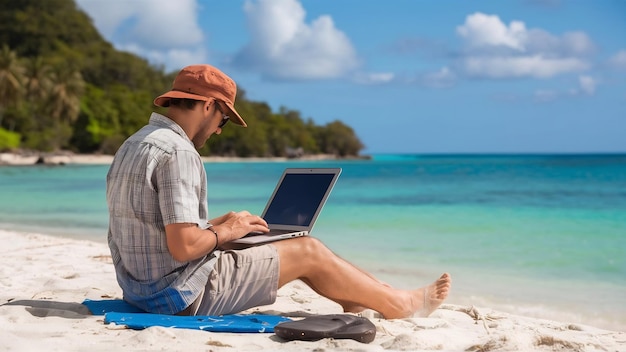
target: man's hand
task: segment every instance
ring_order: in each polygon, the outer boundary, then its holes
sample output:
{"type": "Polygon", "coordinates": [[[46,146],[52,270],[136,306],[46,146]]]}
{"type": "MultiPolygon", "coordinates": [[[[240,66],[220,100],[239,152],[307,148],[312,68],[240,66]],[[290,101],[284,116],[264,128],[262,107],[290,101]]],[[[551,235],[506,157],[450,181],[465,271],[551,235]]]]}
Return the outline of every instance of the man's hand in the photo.
{"type": "Polygon", "coordinates": [[[240,238],[253,231],[264,232],[264,233],[269,231],[266,221],[257,215],[253,215],[247,211],[231,212],[210,221],[217,236],[212,231],[205,229],[201,229],[197,224],[187,223],[170,224],[165,226],[168,250],[176,260],[184,262],[203,257],[211,252],[213,249],[240,238]]]}
{"type": "Polygon", "coordinates": [[[247,211],[241,211],[239,212],[230,212],[211,221],[215,230],[219,235],[220,239],[220,245],[243,237],[251,232],[268,232],[269,230],[267,222],[258,215],[254,215],[247,211]]]}

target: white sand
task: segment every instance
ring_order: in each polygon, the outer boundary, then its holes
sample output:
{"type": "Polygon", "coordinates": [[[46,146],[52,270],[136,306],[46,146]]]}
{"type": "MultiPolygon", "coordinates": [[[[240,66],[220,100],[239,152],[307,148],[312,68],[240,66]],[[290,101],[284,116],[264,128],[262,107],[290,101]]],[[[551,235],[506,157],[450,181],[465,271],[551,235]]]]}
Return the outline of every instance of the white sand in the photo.
{"type": "MultiPolygon", "coordinates": [[[[429,317],[394,320],[382,320],[369,316],[378,329],[376,338],[371,344],[363,344],[355,341],[326,339],[314,342],[295,341],[284,342],[272,334],[247,334],[215,333],[193,330],[155,327],[137,331],[103,323],[103,317],[89,315],[80,303],[85,299],[121,298],[121,291],[116,282],[108,248],[105,244],[39,235],[0,231],[0,351],[72,351],[151,350],[174,351],[256,351],[260,350],[315,351],[341,350],[362,351],[400,350],[490,351],[494,350],[523,351],[567,350],[578,351],[626,351],[626,332],[614,332],[583,325],[537,319],[503,313],[484,307],[467,307],[448,302],[429,317]]],[[[301,312],[319,314],[340,313],[340,306],[317,295],[299,281],[280,289],[276,304],[251,311],[296,316],[301,312]]]]}
{"type": "MultiPolygon", "coordinates": [[[[113,155],[94,154],[76,154],[69,152],[64,152],[56,154],[52,153],[16,153],[4,152],[0,154],[0,165],[34,165],[41,158],[44,163],[50,165],[85,164],[102,164],[106,165],[111,163],[113,159],[113,155]]],[[[212,157],[202,157],[204,162],[266,162],[270,161],[281,162],[291,160],[285,157],[229,157],[216,156],[212,157]]],[[[313,155],[304,155],[296,160],[333,160],[337,158],[336,156],[327,154],[317,154],[313,155]]]]}

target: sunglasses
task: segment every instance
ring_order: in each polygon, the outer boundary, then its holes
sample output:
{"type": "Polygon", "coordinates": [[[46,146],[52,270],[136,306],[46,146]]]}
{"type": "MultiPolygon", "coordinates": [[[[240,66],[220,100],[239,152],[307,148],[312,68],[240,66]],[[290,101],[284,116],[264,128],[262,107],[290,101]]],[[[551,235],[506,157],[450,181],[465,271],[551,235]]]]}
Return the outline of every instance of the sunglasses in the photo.
{"type": "Polygon", "coordinates": [[[221,129],[229,120],[229,117],[227,115],[223,115],[223,117],[219,125],[217,126],[221,129]]]}
{"type": "Polygon", "coordinates": [[[221,106],[221,103],[217,103],[216,106],[218,110],[223,116],[223,117],[219,125],[217,126],[221,129],[229,120],[229,116],[225,114],[221,106]]]}

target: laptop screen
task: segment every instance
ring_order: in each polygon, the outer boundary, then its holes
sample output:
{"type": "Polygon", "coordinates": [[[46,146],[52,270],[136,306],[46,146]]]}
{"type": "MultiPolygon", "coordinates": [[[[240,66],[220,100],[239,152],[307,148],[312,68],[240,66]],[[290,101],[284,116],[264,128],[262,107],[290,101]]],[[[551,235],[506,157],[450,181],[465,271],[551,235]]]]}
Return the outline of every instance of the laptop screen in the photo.
{"type": "Polygon", "coordinates": [[[271,202],[265,212],[264,219],[270,224],[277,224],[295,226],[309,226],[322,202],[329,187],[335,176],[334,174],[317,173],[301,174],[291,174],[287,173],[284,177],[271,202]]]}

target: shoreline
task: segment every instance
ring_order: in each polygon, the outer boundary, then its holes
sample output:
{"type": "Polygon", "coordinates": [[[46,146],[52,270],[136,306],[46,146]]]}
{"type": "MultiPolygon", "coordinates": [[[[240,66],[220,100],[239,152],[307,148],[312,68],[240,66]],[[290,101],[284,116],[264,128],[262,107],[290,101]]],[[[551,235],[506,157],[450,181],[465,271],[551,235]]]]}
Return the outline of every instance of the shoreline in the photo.
{"type": "MultiPolygon", "coordinates": [[[[589,156],[626,157],[626,153],[622,152],[587,153],[581,152],[577,153],[464,153],[412,153],[406,154],[398,153],[367,154],[356,156],[344,157],[328,154],[315,154],[296,157],[242,157],[220,156],[201,156],[203,162],[270,162],[344,160],[372,160],[374,155],[380,156],[383,160],[387,155],[393,158],[406,158],[410,159],[438,157],[447,157],[451,158],[460,157],[509,157],[513,156],[524,157],[534,156],[539,157],[585,157],[589,156]]],[[[48,165],[66,165],[70,164],[83,165],[109,165],[115,156],[102,154],[77,154],[70,152],[48,153],[24,152],[0,152],[0,166],[13,166],[48,165]]]]}
{"type": "MultiPolygon", "coordinates": [[[[104,325],[101,317],[80,314],[63,308],[70,304],[77,304],[86,299],[121,298],[121,290],[117,284],[107,245],[103,243],[30,233],[0,230],[0,239],[5,245],[0,251],[5,261],[0,270],[0,338],[0,350],[111,350],[122,346],[131,350],[158,350],[209,349],[216,351],[247,350],[285,351],[320,350],[376,351],[385,350],[514,350],[539,351],[563,349],[585,351],[605,350],[614,351],[626,349],[626,332],[606,330],[587,325],[562,321],[554,321],[506,313],[486,307],[460,305],[455,302],[446,302],[428,318],[413,318],[389,320],[375,318],[373,314],[365,314],[377,327],[376,339],[371,344],[362,344],[355,341],[326,339],[313,342],[296,341],[285,342],[270,334],[213,333],[194,330],[154,327],[139,331],[124,329],[119,326],[104,325]]],[[[280,288],[276,303],[243,312],[273,314],[295,317],[305,314],[330,314],[341,313],[340,306],[316,294],[301,282],[297,281],[280,288]]]]}
{"type": "MultiPolygon", "coordinates": [[[[4,152],[0,154],[0,166],[11,166],[46,165],[66,165],[73,164],[96,165],[106,165],[111,164],[114,156],[101,154],[76,154],[67,152],[61,153],[16,153],[4,152]]],[[[334,155],[326,154],[316,154],[312,155],[305,155],[297,158],[281,157],[238,157],[216,156],[201,156],[203,162],[275,162],[298,161],[348,160],[368,160],[370,156],[364,156],[345,158],[341,158],[334,155]]]]}

